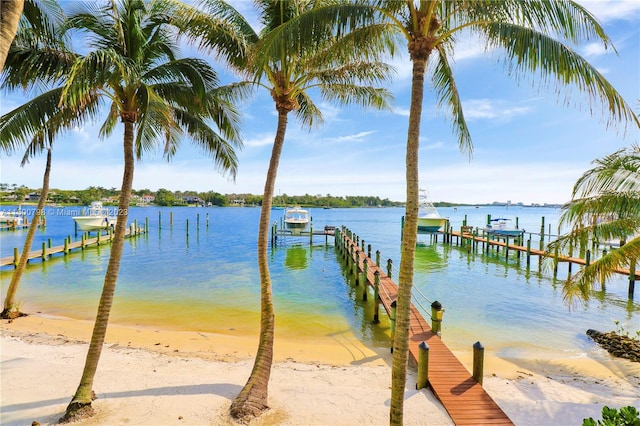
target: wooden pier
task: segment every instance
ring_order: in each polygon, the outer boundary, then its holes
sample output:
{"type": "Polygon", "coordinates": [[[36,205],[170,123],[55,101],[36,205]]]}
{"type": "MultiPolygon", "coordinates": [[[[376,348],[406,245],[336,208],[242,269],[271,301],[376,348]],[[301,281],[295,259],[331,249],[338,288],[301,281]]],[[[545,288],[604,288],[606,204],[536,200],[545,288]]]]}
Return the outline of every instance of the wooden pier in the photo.
{"type": "MultiPolygon", "coordinates": [[[[514,425],[511,420],[484,389],[480,383],[483,379],[472,376],[462,364],[444,344],[434,329],[439,329],[442,311],[434,310],[435,301],[432,307],[433,329],[412,302],[409,338],[410,361],[419,369],[420,347],[424,341],[428,346],[429,352],[428,370],[426,374],[428,378],[428,385],[441,402],[456,425],[514,425]]],[[[356,280],[374,289],[374,298],[382,304],[390,319],[395,320],[395,302],[398,292],[398,288],[389,275],[380,268],[379,253],[376,253],[376,261],[371,259],[371,254],[365,253],[364,247],[360,248],[354,241],[350,232],[343,230],[336,230],[336,248],[356,276],[356,280]]],[[[375,303],[374,323],[378,317],[378,303],[375,303]]],[[[362,297],[367,298],[367,286],[362,297]]]]}
{"type": "MultiPolygon", "coordinates": [[[[28,253],[28,262],[38,259],[45,261],[51,256],[57,254],[71,254],[74,250],[81,249],[92,246],[98,246],[112,241],[113,237],[113,231],[105,234],[99,233],[94,237],[88,239],[87,234],[83,234],[81,240],[71,241],[70,237],[66,239],[62,245],[54,246],[43,242],[41,250],[33,250],[28,253]]],[[[17,248],[14,248],[14,255],[0,258],[0,267],[11,266],[16,266],[20,257],[17,248]]],[[[139,235],[145,232],[145,229],[135,227],[132,225],[126,231],[125,237],[130,237],[139,235]]]]}

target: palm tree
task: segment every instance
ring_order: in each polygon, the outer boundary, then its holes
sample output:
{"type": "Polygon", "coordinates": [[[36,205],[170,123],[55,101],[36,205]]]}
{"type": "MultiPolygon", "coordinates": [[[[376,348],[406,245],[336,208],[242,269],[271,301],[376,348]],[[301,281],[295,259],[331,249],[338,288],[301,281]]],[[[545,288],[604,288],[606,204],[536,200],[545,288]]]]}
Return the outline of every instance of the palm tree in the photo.
{"type": "Polygon", "coordinates": [[[23,12],[24,4],[24,0],[14,0],[10,1],[0,1],[0,71],[3,69],[10,47],[17,32],[20,18],[23,12]]]}
{"type": "Polygon", "coordinates": [[[615,274],[614,269],[629,268],[640,259],[640,146],[634,145],[628,148],[621,149],[603,158],[594,161],[595,167],[587,171],[574,185],[571,201],[563,206],[559,226],[570,226],[570,231],[548,245],[545,251],[550,255],[577,247],[584,251],[592,244],[605,241],[617,240],[622,242],[621,247],[610,251],[569,278],[564,284],[563,291],[565,299],[570,304],[588,300],[596,281],[603,282],[615,274]]]}
{"type": "MultiPolygon", "coordinates": [[[[60,95],[60,88],[53,89],[40,95],[26,106],[20,107],[0,117],[0,150],[10,153],[26,144],[27,149],[22,160],[22,166],[29,162],[29,158],[43,151],[48,152],[40,200],[25,239],[23,250],[10,282],[4,302],[4,307],[0,317],[5,318],[13,318],[24,315],[15,309],[15,299],[19,283],[26,266],[37,226],[47,198],[51,160],[51,150],[54,137],[62,130],[77,125],[85,115],[91,115],[95,110],[95,102],[90,102],[81,110],[73,110],[66,108],[51,110],[44,115],[35,112],[32,106],[45,104],[54,105],[58,102],[60,95]]],[[[62,71],[70,68],[72,54],[66,48],[66,40],[55,31],[63,23],[64,13],[58,4],[52,3],[36,5],[34,1],[27,0],[18,32],[8,54],[2,87],[8,89],[27,88],[35,82],[43,82],[48,85],[55,84],[62,71]]]]}
{"type": "Polygon", "coordinates": [[[258,263],[261,286],[261,314],[259,343],[254,366],[248,381],[231,405],[230,412],[234,418],[246,421],[261,414],[267,407],[268,384],[273,359],[274,321],[271,280],[268,264],[268,237],[273,196],[279,162],[285,138],[289,115],[292,111],[303,126],[309,129],[322,121],[322,113],[310,97],[317,92],[320,97],[343,104],[356,103],[366,107],[385,108],[388,92],[372,85],[385,81],[390,69],[384,64],[367,59],[381,50],[381,43],[389,42],[385,38],[364,40],[365,34],[356,32],[346,33],[339,31],[349,26],[348,16],[340,14],[341,3],[333,1],[284,0],[259,0],[255,2],[263,28],[260,34],[255,33],[247,21],[233,8],[221,1],[211,0],[204,2],[208,15],[204,16],[195,11],[185,19],[189,21],[189,35],[203,47],[213,49],[233,67],[248,76],[255,84],[268,90],[273,98],[278,116],[276,131],[263,193],[258,235],[258,263]],[[345,21],[337,20],[341,15],[345,21]]]}
{"type": "MultiPolygon", "coordinates": [[[[234,148],[240,146],[238,135],[238,112],[232,105],[239,93],[235,90],[219,86],[216,72],[203,61],[189,58],[180,59],[175,56],[175,34],[171,16],[178,4],[169,0],[156,0],[149,2],[138,0],[126,0],[105,5],[74,5],[78,11],[68,18],[64,31],[78,30],[89,33],[86,54],[67,55],[71,62],[71,67],[57,66],[46,58],[41,67],[32,61],[33,74],[48,80],[54,74],[64,84],[30,101],[24,107],[22,130],[30,128],[44,129],[52,117],[63,117],[68,110],[85,120],[100,101],[110,101],[107,116],[100,133],[102,137],[111,135],[120,119],[124,128],[123,148],[124,170],[118,209],[119,214],[95,324],[83,373],[79,386],[61,421],[67,421],[85,413],[91,413],[92,386],[106,332],[122,254],[134,169],[134,157],[141,158],[144,152],[152,149],[162,141],[165,156],[170,159],[179,147],[181,137],[186,134],[213,159],[218,169],[235,177],[237,163],[234,148]],[[210,121],[216,125],[221,134],[211,127],[210,121]]],[[[69,125],[68,121],[56,121],[55,131],[69,125]]]]}
{"type": "Polygon", "coordinates": [[[439,104],[448,108],[460,149],[472,155],[472,144],[450,62],[457,36],[469,31],[486,42],[487,47],[496,49],[503,54],[511,72],[518,77],[534,71],[541,75],[543,84],[555,82],[558,91],[563,86],[572,86],[587,94],[590,101],[600,100],[604,111],[609,113],[610,121],[632,121],[636,126],[640,123],[624,100],[598,71],[568,46],[590,39],[601,41],[606,48],[611,46],[610,40],[592,15],[580,5],[571,1],[541,1],[395,0],[377,0],[374,6],[382,18],[407,42],[410,59],[413,65],[411,98],[406,153],[406,209],[402,240],[395,338],[393,343],[392,390],[390,409],[390,424],[402,424],[404,394],[408,356],[408,342],[417,224],[419,179],[418,156],[425,76],[428,70],[439,104]]]}

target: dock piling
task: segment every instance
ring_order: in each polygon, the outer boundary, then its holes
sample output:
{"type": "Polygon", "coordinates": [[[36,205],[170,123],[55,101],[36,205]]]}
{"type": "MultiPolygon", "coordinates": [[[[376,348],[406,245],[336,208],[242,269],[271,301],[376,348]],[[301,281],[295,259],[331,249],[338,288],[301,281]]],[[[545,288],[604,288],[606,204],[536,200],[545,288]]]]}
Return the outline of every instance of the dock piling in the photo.
{"type": "Polygon", "coordinates": [[[481,386],[483,382],[483,375],[484,353],[484,347],[478,340],[473,346],[473,377],[481,386]]]}
{"type": "Polygon", "coordinates": [[[428,376],[429,354],[429,345],[424,341],[418,345],[419,351],[418,368],[416,388],[418,390],[426,387],[428,382],[428,376]]]}

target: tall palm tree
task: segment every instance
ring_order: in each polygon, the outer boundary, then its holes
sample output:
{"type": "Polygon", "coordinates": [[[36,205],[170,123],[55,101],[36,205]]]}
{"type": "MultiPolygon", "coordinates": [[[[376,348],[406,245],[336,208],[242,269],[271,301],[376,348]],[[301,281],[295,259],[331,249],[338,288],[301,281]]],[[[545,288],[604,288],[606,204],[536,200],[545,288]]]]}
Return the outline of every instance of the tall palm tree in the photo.
{"type": "Polygon", "coordinates": [[[53,141],[63,131],[81,123],[89,116],[95,115],[98,97],[91,96],[91,101],[85,104],[81,110],[75,110],[64,108],[58,110],[48,117],[44,127],[38,127],[38,120],[33,120],[30,109],[39,104],[41,99],[56,100],[60,95],[60,89],[55,89],[0,117],[0,150],[10,153],[19,146],[26,144],[27,148],[21,162],[22,167],[28,163],[30,158],[42,152],[46,152],[46,162],[39,202],[35,211],[25,239],[22,251],[15,269],[12,275],[5,299],[1,318],[14,318],[25,315],[17,310],[15,304],[15,299],[20,281],[26,267],[36,231],[40,221],[48,195],[49,187],[53,141]]]}
{"type": "Polygon", "coordinates": [[[439,103],[448,109],[461,150],[472,154],[472,143],[450,61],[457,37],[468,31],[485,41],[487,47],[501,53],[511,73],[518,77],[534,71],[541,76],[542,84],[554,84],[558,91],[564,86],[571,86],[587,94],[590,101],[601,101],[610,121],[632,121],[634,126],[640,123],[624,100],[601,74],[569,46],[593,39],[602,42],[605,47],[611,47],[610,40],[596,20],[585,8],[571,1],[505,0],[499,1],[437,0],[376,0],[374,5],[383,21],[388,22],[407,44],[410,59],[413,65],[410,109],[406,151],[406,208],[401,250],[395,339],[393,343],[392,390],[390,409],[390,423],[394,425],[402,424],[404,394],[408,356],[408,340],[417,225],[419,180],[418,156],[425,76],[428,72],[439,103]]]}
{"type": "MultiPolygon", "coordinates": [[[[48,152],[40,200],[25,239],[23,250],[10,282],[4,302],[4,307],[0,317],[5,318],[14,318],[23,314],[15,309],[15,298],[20,280],[26,266],[40,216],[47,197],[51,160],[52,141],[58,133],[81,122],[82,118],[95,112],[95,100],[89,103],[81,110],[73,110],[66,108],[50,110],[44,115],[34,111],[32,106],[45,104],[56,105],[61,94],[59,86],[40,95],[26,106],[20,107],[0,117],[0,150],[10,153],[26,145],[27,149],[22,160],[23,167],[28,162],[29,158],[43,151],[48,152]]],[[[11,90],[22,88],[27,89],[36,82],[43,83],[47,86],[55,86],[64,70],[69,70],[73,56],[66,46],[68,40],[61,36],[57,30],[64,20],[64,13],[57,3],[51,2],[37,4],[32,0],[27,0],[24,9],[18,32],[9,51],[3,75],[2,87],[11,90]]]]}
{"type": "Polygon", "coordinates": [[[612,240],[624,241],[620,248],[608,251],[605,255],[581,269],[566,281],[563,288],[564,298],[571,304],[588,300],[596,281],[603,282],[615,274],[614,269],[628,268],[640,260],[640,146],[633,145],[594,161],[595,167],[584,173],[574,186],[571,201],[563,206],[559,226],[570,226],[570,231],[548,245],[546,250],[549,255],[557,252],[561,253],[574,247],[586,250],[594,243],[612,240]]]}
{"type": "Polygon", "coordinates": [[[110,136],[120,120],[124,128],[123,148],[124,168],[118,209],[119,219],[117,223],[97,314],[84,370],[77,390],[62,420],[67,421],[91,412],[92,386],[105,336],[117,280],[124,241],[134,170],[134,160],[161,143],[169,160],[178,148],[183,135],[190,137],[206,154],[211,156],[218,169],[235,177],[237,162],[234,148],[240,146],[238,131],[239,114],[233,105],[238,91],[219,86],[216,72],[205,61],[189,58],[181,59],[176,56],[176,34],[171,15],[179,4],[170,0],[124,0],[120,2],[75,4],[76,10],[68,19],[64,27],[67,32],[76,31],[89,33],[83,53],[70,54],[71,67],[57,67],[48,62],[40,68],[49,70],[41,76],[44,80],[55,69],[63,83],[58,88],[25,104],[24,129],[31,125],[42,130],[51,117],[60,116],[64,110],[74,111],[81,118],[87,118],[90,106],[105,101],[109,102],[108,114],[100,130],[101,137],[110,136]]]}
{"type": "Polygon", "coordinates": [[[245,421],[257,416],[267,409],[268,384],[272,363],[275,324],[271,281],[268,263],[268,237],[275,184],[279,162],[284,143],[289,114],[293,112],[303,126],[309,129],[322,121],[322,113],[311,97],[317,93],[322,98],[342,104],[355,103],[366,107],[387,108],[388,91],[373,86],[386,80],[390,70],[386,65],[369,59],[381,50],[381,43],[391,50],[387,39],[369,39],[365,42],[365,32],[343,32],[349,25],[348,16],[340,12],[341,3],[331,0],[258,0],[254,2],[263,27],[259,34],[254,31],[245,18],[223,1],[210,0],[203,2],[209,15],[203,16],[196,12],[188,16],[190,37],[195,38],[204,48],[213,48],[235,68],[246,75],[257,85],[268,90],[273,98],[278,118],[271,156],[264,187],[258,233],[258,263],[261,286],[261,314],[259,343],[254,366],[248,381],[231,405],[230,412],[233,417],[245,421]],[[342,15],[343,21],[335,20],[342,15]]]}

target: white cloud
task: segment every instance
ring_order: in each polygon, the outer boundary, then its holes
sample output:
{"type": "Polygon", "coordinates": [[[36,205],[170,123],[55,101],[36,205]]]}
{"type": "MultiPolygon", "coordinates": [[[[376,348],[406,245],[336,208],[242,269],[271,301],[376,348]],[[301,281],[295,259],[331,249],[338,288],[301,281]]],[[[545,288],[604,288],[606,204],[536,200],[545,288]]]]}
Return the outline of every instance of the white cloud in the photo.
{"type": "Polygon", "coordinates": [[[466,120],[483,119],[492,119],[509,120],[513,117],[528,114],[532,109],[531,107],[517,106],[513,106],[504,101],[485,99],[477,99],[473,100],[463,101],[463,109],[466,120]]]}
{"type": "Polygon", "coordinates": [[[600,22],[607,22],[617,20],[637,20],[640,13],[640,3],[636,0],[579,0],[578,2],[590,11],[600,22]]]}
{"type": "Polygon", "coordinates": [[[376,131],[365,131],[350,135],[339,136],[332,138],[325,139],[329,142],[339,143],[354,142],[362,142],[366,141],[366,137],[376,133],[376,131]]]}

